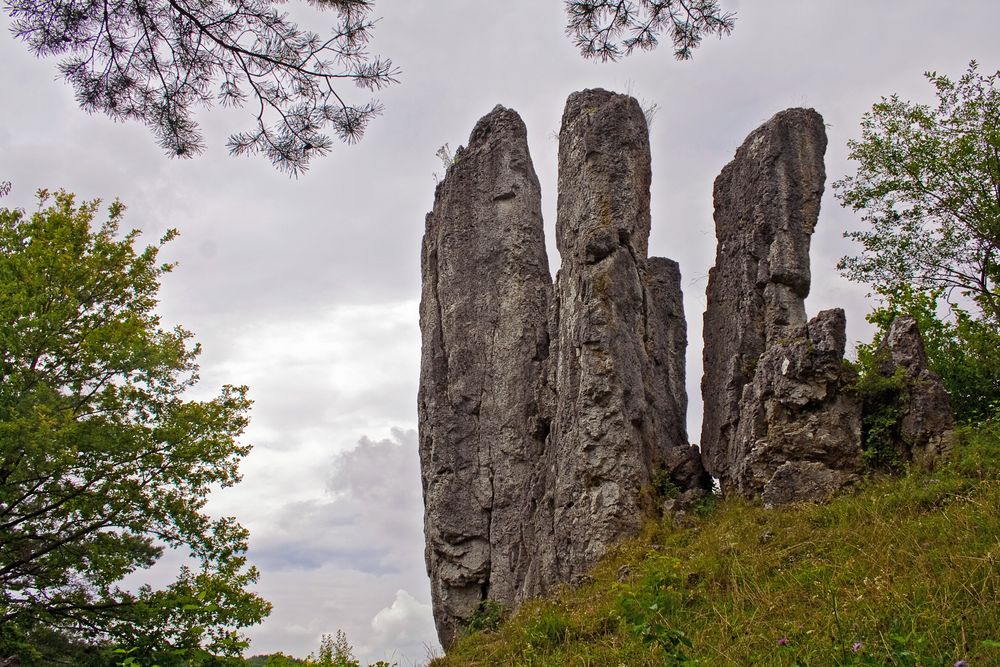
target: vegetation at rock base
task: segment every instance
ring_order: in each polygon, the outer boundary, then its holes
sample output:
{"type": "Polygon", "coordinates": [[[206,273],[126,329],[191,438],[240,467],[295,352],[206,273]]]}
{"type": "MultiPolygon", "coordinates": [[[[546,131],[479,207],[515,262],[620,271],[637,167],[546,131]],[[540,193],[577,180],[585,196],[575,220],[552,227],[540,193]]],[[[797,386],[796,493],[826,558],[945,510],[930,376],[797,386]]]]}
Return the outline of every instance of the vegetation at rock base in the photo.
{"type": "Polygon", "coordinates": [[[203,512],[209,490],[239,482],[238,463],[251,447],[240,442],[250,406],[246,387],[226,386],[211,400],[187,400],[184,393],[197,382],[197,348],[184,328],[164,329],[155,311],[161,277],[173,267],[158,263],[158,251],[177,233],[170,230],[158,244],[136,250],[137,232],[118,234],[125,207],[115,201],[105,222],[92,227],[100,202],[77,204],[72,194],[40,192],[37,213],[0,208],[0,663],[22,665],[238,665],[247,643],[239,629],[262,621],[271,605],[247,589],[257,579],[257,571],[246,560],[248,532],[232,518],[213,519],[203,512]],[[122,579],[152,566],[170,547],[190,556],[173,583],[162,589],[124,586],[122,579]]]}
{"type": "Polygon", "coordinates": [[[447,656],[431,662],[432,667],[507,665],[617,665],[661,667],[671,665],[902,665],[1000,664],[1000,492],[1000,420],[962,428],[952,460],[933,471],[913,469],[901,477],[873,475],[854,491],[823,505],[795,505],[772,509],[734,498],[708,504],[685,526],[667,520],[649,525],[643,537],[620,545],[594,570],[593,580],[576,589],[563,588],[547,599],[530,602],[495,630],[469,633],[447,656]]]}
{"type": "Polygon", "coordinates": [[[909,315],[915,319],[921,334],[930,369],[939,376],[950,397],[957,421],[961,423],[976,423],[989,417],[1000,403],[1000,333],[989,320],[975,318],[958,304],[947,302],[944,288],[938,288],[922,292],[908,286],[902,286],[891,293],[865,318],[878,328],[872,341],[856,348],[858,365],[863,377],[872,375],[864,371],[873,371],[877,365],[875,356],[878,345],[898,315],[909,315]]]}

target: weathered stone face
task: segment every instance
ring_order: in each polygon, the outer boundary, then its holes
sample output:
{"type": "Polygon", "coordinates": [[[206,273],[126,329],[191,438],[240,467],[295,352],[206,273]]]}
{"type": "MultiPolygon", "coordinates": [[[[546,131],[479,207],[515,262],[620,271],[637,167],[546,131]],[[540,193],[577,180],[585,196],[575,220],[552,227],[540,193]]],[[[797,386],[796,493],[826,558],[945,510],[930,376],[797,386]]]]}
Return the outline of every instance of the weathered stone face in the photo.
{"type": "Polygon", "coordinates": [[[759,358],[771,344],[800,332],[807,322],[803,303],[810,286],[809,254],[810,238],[816,224],[825,180],[824,155],[827,141],[822,116],[810,109],[790,109],[774,116],[749,136],[716,180],[714,188],[716,234],[718,243],[715,266],[710,270],[704,324],[704,372],[702,390],[705,411],[700,445],[705,466],[727,490],[734,482],[734,471],[742,464],[740,451],[734,444],[739,424],[744,386],[754,377],[759,358]]]}
{"type": "Polygon", "coordinates": [[[915,318],[908,316],[899,316],[892,323],[889,330],[876,351],[876,358],[882,359],[880,372],[888,378],[901,369],[907,392],[902,404],[902,417],[899,428],[901,441],[897,445],[903,460],[915,460],[929,466],[951,449],[954,417],[947,392],[936,374],[929,370],[927,358],[922,339],[915,318]]]}
{"type": "Polygon", "coordinates": [[[586,572],[613,543],[637,532],[650,512],[648,493],[653,473],[670,460],[684,476],[697,476],[699,470],[685,471],[682,466],[691,464],[684,429],[686,398],[680,366],[686,344],[685,329],[678,322],[680,303],[679,275],[674,264],[657,261],[651,271],[646,258],[650,225],[649,190],[651,178],[647,123],[639,105],[633,98],[598,89],[571,94],[564,112],[560,134],[557,244],[563,261],[557,279],[559,345],[556,370],[557,406],[550,445],[554,474],[552,489],[554,554],[558,581],[570,581],[586,572]]]}
{"type": "Polygon", "coordinates": [[[684,373],[686,334],[678,264],[667,259],[648,259],[650,165],[647,124],[638,103],[630,97],[593,89],[569,97],[560,138],[557,236],[562,263],[554,295],[546,261],[537,182],[528,156],[524,127],[515,113],[499,107],[481,120],[437,190],[434,208],[427,218],[423,248],[422,349],[419,419],[428,567],[438,634],[447,649],[484,598],[510,606],[585,573],[614,541],[637,532],[645,519],[657,511],[650,489],[652,476],[664,467],[681,489],[710,488],[698,451],[687,442],[684,373]]]}
{"type": "Polygon", "coordinates": [[[442,644],[449,647],[461,625],[486,597],[512,604],[531,555],[522,548],[522,522],[532,473],[542,455],[547,426],[540,409],[549,347],[547,316],[552,289],[543,237],[539,186],[528,151],[525,128],[517,113],[499,106],[477,124],[465,149],[461,149],[436,192],[434,210],[427,216],[422,255],[423,290],[419,314],[423,336],[419,404],[420,449],[425,507],[426,558],[431,580],[435,618],[442,644]]]}
{"type": "Polygon", "coordinates": [[[728,475],[729,490],[748,497],[761,495],[765,503],[774,504],[796,501],[823,501],[838,489],[857,480],[863,466],[861,454],[861,402],[851,388],[856,378],[854,372],[843,363],[846,320],[842,309],[821,311],[806,327],[791,332],[786,340],[774,342],[760,358],[751,381],[744,387],[737,430],[732,454],[737,463],[728,475]]]}
{"type": "Polygon", "coordinates": [[[673,260],[652,256],[647,263],[646,289],[645,298],[647,307],[645,347],[648,357],[647,397],[650,417],[655,424],[654,442],[662,443],[662,461],[653,464],[667,468],[673,482],[679,489],[710,490],[712,486],[711,478],[703,467],[700,452],[696,446],[688,444],[686,425],[687,406],[686,383],[686,360],[687,334],[679,265],[673,260]]]}

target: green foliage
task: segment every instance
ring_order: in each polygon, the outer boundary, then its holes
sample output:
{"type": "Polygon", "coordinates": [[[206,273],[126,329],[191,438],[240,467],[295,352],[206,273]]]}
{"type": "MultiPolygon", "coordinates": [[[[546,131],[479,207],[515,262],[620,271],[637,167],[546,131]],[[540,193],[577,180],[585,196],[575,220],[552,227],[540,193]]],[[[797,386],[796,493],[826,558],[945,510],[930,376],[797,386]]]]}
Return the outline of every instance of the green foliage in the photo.
{"type": "Polygon", "coordinates": [[[279,652],[274,654],[260,655],[253,656],[245,660],[246,667],[295,667],[301,665],[307,665],[306,660],[300,659],[285,655],[284,653],[279,652]]]}
{"type": "Polygon", "coordinates": [[[680,493],[680,489],[672,480],[669,469],[664,466],[656,470],[651,481],[654,493],[661,499],[669,499],[676,498],[680,493]]]}
{"type": "Polygon", "coordinates": [[[76,204],[72,195],[39,193],[39,211],[29,216],[19,210],[0,209],[0,626],[0,657],[17,656],[22,664],[89,663],[79,656],[89,652],[101,653],[93,664],[108,664],[118,647],[122,661],[166,666],[225,664],[224,656],[238,657],[247,644],[237,629],[259,622],[269,611],[269,604],[246,590],[258,575],[246,562],[247,531],[229,517],[213,521],[201,511],[210,489],[238,482],[237,462],[250,448],[237,442],[246,425],[249,406],[245,387],[224,387],[218,396],[208,401],[186,401],[182,394],[196,383],[198,347],[184,328],[163,329],[155,312],[160,277],[173,267],[156,262],[159,249],[177,234],[170,230],[158,244],[136,252],[137,232],[117,233],[125,207],[115,201],[104,224],[92,229],[99,202],[76,204]],[[175,582],[163,589],[122,590],[118,584],[125,576],[155,563],[167,546],[189,552],[197,568],[183,568],[175,582]]]}
{"type": "Polygon", "coordinates": [[[502,604],[493,600],[486,599],[481,601],[469,621],[466,627],[469,632],[474,632],[491,631],[496,629],[507,615],[507,608],[502,604]]]}
{"type": "Polygon", "coordinates": [[[433,661],[431,666],[485,665],[566,667],[584,665],[659,667],[666,665],[760,665],[825,667],[829,665],[952,665],[963,659],[971,665],[1000,664],[1000,638],[997,634],[1000,604],[1000,513],[1000,421],[959,428],[953,459],[931,472],[915,468],[900,476],[874,476],[855,491],[823,505],[800,505],[769,509],[734,498],[717,500],[713,510],[690,527],[678,527],[669,522],[649,526],[645,537],[619,545],[591,573],[594,580],[575,589],[562,588],[545,600],[529,602],[493,632],[472,634],[461,639],[448,656],[433,661]]]}
{"type": "MultiPolygon", "coordinates": [[[[327,634],[322,635],[319,649],[316,655],[311,654],[304,664],[313,667],[361,667],[360,661],[353,656],[353,648],[342,630],[338,629],[335,637],[327,634]]],[[[390,664],[385,661],[379,660],[368,667],[396,667],[395,664],[390,664]]]]}
{"type": "Polygon", "coordinates": [[[951,398],[958,422],[975,423],[991,418],[1000,404],[1000,334],[991,323],[973,318],[958,305],[945,302],[943,287],[922,293],[908,286],[901,286],[885,296],[883,303],[865,318],[879,328],[871,344],[858,346],[857,352],[861,375],[865,375],[868,369],[874,369],[874,354],[879,342],[886,334],[893,320],[899,315],[913,316],[921,333],[930,369],[940,377],[951,398]]]}
{"type": "Polygon", "coordinates": [[[893,375],[885,376],[879,371],[886,353],[877,353],[877,336],[875,344],[858,346],[858,378],[854,387],[863,405],[862,428],[862,447],[864,460],[868,468],[889,471],[899,471],[904,462],[899,450],[901,441],[900,426],[908,393],[904,372],[899,368],[893,375]]]}
{"type": "Polygon", "coordinates": [[[353,648],[347,640],[346,633],[338,629],[335,638],[327,634],[322,635],[318,656],[314,663],[319,667],[360,667],[360,662],[353,656],[353,648]]]}
{"type": "Polygon", "coordinates": [[[688,657],[684,651],[692,646],[690,639],[680,630],[672,625],[671,620],[682,608],[683,590],[680,573],[681,564],[679,560],[660,553],[656,553],[649,556],[643,564],[643,574],[634,584],[625,587],[618,595],[615,603],[621,623],[646,644],[658,648],[662,653],[664,666],[681,665],[688,663],[688,657]]]}
{"type": "Polygon", "coordinates": [[[957,82],[932,72],[925,75],[937,92],[937,108],[901,100],[896,96],[881,99],[861,120],[862,140],[849,142],[850,157],[858,163],[857,173],[833,184],[841,203],[861,213],[871,229],[846,233],[865,247],[860,257],[844,257],[838,266],[850,279],[870,284],[879,294],[890,295],[903,286],[911,285],[918,291],[958,289],[973,300],[987,319],[1000,324],[1000,308],[996,286],[1000,265],[996,259],[1000,246],[1000,165],[1000,72],[982,76],[974,62],[957,82]]]}

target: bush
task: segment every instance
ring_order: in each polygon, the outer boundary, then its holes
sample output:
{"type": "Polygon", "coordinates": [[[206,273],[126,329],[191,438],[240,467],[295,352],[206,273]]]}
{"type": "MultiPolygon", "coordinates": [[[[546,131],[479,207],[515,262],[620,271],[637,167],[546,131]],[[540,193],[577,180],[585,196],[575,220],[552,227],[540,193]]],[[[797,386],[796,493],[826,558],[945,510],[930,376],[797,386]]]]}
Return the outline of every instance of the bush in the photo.
{"type": "Polygon", "coordinates": [[[867,316],[868,321],[879,327],[872,343],[858,346],[859,371],[862,375],[874,368],[874,351],[896,317],[900,315],[908,315],[915,318],[923,340],[930,370],[938,375],[951,398],[951,403],[959,423],[978,423],[991,418],[1000,402],[1000,333],[986,320],[975,319],[959,305],[948,302],[943,288],[922,292],[909,287],[902,287],[884,296],[884,303],[867,316]]]}

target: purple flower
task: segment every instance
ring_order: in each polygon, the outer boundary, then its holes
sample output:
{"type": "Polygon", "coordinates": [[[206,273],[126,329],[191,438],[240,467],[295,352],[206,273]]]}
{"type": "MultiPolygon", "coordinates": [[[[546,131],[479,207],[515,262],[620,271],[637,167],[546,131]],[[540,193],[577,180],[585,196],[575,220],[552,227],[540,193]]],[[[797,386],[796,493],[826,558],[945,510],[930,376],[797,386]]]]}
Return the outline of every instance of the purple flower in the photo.
{"type": "Polygon", "coordinates": [[[782,637],[778,639],[777,644],[780,646],[785,646],[789,644],[789,641],[786,636],[782,636],[782,637]]]}
{"type": "Polygon", "coordinates": [[[954,663],[954,667],[969,667],[969,663],[965,660],[964,659],[960,659],[954,663]]]}
{"type": "Polygon", "coordinates": [[[857,653],[863,648],[864,644],[860,641],[857,641],[852,644],[851,648],[852,652],[857,653]]]}

